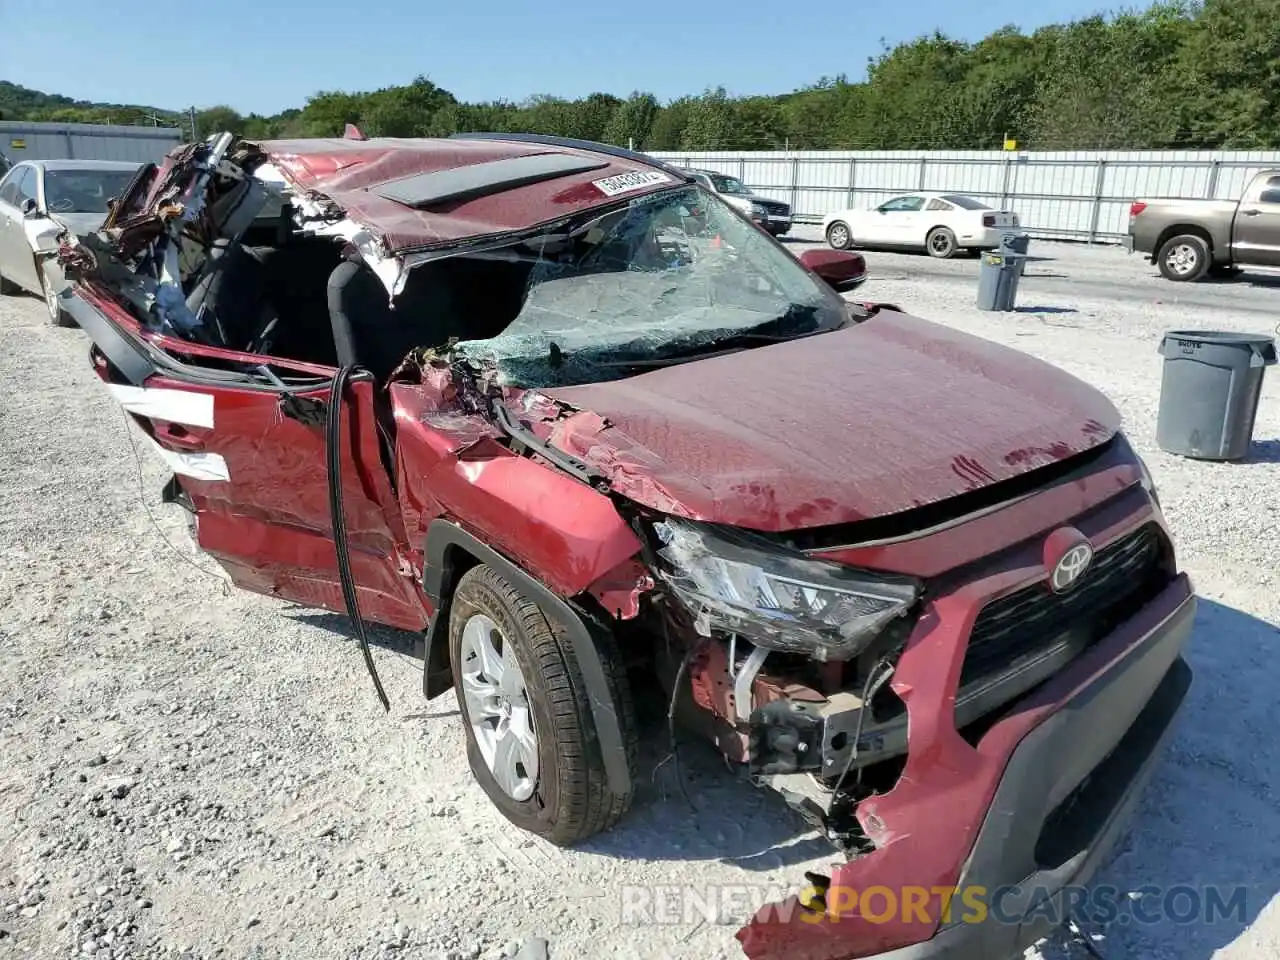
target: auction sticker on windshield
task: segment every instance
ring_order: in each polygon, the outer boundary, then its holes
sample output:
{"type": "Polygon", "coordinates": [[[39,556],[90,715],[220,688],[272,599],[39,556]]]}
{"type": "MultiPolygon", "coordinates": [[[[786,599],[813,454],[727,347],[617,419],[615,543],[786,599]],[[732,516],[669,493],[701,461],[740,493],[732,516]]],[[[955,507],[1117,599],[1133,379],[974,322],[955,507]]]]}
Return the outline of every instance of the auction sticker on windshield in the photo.
{"type": "Polygon", "coordinates": [[[670,182],[671,178],[665,174],[657,171],[636,171],[618,175],[594,181],[593,185],[606,195],[610,197],[662,183],[670,182]]]}

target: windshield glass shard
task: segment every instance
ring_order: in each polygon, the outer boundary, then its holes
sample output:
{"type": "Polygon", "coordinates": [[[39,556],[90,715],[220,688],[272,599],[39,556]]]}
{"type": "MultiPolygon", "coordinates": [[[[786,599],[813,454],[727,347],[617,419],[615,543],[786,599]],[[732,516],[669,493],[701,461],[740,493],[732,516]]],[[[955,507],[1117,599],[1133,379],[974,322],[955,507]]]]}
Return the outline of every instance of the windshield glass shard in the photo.
{"type": "Polygon", "coordinates": [[[696,187],[684,187],[641,198],[571,224],[564,230],[526,240],[513,252],[528,270],[523,300],[515,319],[493,338],[460,341],[454,354],[460,359],[493,365],[507,384],[530,387],[562,386],[618,378],[629,366],[643,366],[728,346],[753,346],[841,326],[848,317],[843,301],[756,228],[715,197],[696,187]],[[750,331],[753,337],[734,342],[750,331]]]}

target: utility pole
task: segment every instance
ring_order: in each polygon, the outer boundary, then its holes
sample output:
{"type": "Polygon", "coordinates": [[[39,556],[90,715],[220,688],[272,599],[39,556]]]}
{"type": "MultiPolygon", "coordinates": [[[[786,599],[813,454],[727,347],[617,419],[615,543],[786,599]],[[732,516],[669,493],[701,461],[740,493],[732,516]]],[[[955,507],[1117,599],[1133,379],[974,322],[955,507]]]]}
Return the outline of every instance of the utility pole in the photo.
{"type": "Polygon", "coordinates": [[[196,111],[194,105],[189,108],[189,117],[191,129],[192,142],[195,142],[198,138],[198,134],[196,122],[196,111]]]}

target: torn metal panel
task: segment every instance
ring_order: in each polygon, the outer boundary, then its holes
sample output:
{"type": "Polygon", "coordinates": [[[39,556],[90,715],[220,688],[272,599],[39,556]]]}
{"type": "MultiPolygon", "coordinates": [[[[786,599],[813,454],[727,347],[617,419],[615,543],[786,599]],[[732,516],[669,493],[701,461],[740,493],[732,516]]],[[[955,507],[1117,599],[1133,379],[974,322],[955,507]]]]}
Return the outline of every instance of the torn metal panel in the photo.
{"type": "MultiPolygon", "coordinates": [[[[1092,748],[1118,740],[1129,726],[1111,712],[1139,713],[1189,631],[1194,602],[1186,577],[1179,577],[1149,606],[1003,716],[973,746],[957,732],[948,700],[959,674],[974,606],[995,584],[977,581],[939,599],[933,616],[921,624],[900,661],[892,685],[909,711],[910,748],[905,768],[893,789],[860,802],[854,815],[874,849],[838,866],[817,886],[845,893],[803,904],[797,898],[764,906],[736,935],[750,960],[844,960],[851,956],[871,956],[931,939],[936,933],[997,928],[1012,936],[1018,924],[963,924],[937,892],[967,887],[991,891],[1004,883],[1051,893],[1091,859],[1093,841],[1063,866],[1075,865],[1066,874],[1023,860],[1045,824],[1045,810],[1024,803],[1029,796],[1042,803],[1051,786],[1063,794],[1061,779],[1084,774],[1080,765],[1062,762],[1082,739],[1092,748]],[[851,893],[872,888],[933,891],[913,909],[874,915],[860,909],[851,893]],[[1024,743],[1040,762],[1002,782],[1024,743]],[[996,816],[986,857],[974,856],[987,817],[996,816]],[[974,863],[1006,868],[1007,876],[971,876],[974,863]],[[1021,801],[1011,807],[991,806],[1001,789],[1021,801]],[[1066,736],[1039,738],[1039,731],[1056,728],[1066,736]],[[1099,692],[1112,689],[1114,701],[1099,692]]],[[[1008,956],[1007,948],[990,953],[977,947],[974,956],[1008,956]]]]}
{"type": "MultiPolygon", "coordinates": [[[[641,544],[607,495],[495,443],[488,447],[491,457],[468,456],[453,443],[447,442],[425,421],[398,419],[399,495],[407,525],[421,536],[436,516],[465,517],[468,529],[525,569],[536,571],[545,584],[563,596],[576,596],[640,551],[641,544]]],[[[403,397],[401,384],[394,389],[403,397]]]]}
{"type": "Polygon", "coordinates": [[[600,604],[604,610],[618,620],[636,619],[640,612],[640,598],[655,587],[655,580],[645,565],[633,557],[597,579],[588,587],[588,591],[600,604]]]}
{"type": "MultiPolygon", "coordinates": [[[[259,143],[289,183],[302,195],[318,192],[343,209],[352,220],[380,233],[390,254],[440,247],[480,237],[500,235],[565,218],[610,201],[611,195],[592,181],[654,169],[638,161],[565,147],[556,152],[592,163],[591,167],[551,180],[544,180],[450,204],[448,210],[418,210],[378,194],[375,189],[393,181],[502,160],[548,154],[547,146],[512,142],[486,141],[372,138],[365,140],[278,140],[259,143]]],[[[644,189],[652,191],[670,187],[674,181],[647,184],[644,189]]]]}
{"type": "Polygon", "coordinates": [[[526,569],[539,571],[546,584],[567,597],[595,587],[614,605],[630,610],[644,588],[643,568],[626,586],[619,579],[642,545],[607,495],[529,457],[517,455],[491,418],[470,410],[475,400],[466,381],[459,385],[449,368],[433,365],[430,350],[405,361],[389,388],[397,426],[397,490],[410,537],[424,535],[431,521],[439,517],[466,517],[469,528],[526,569]],[[622,593],[637,592],[634,602],[622,593]]]}

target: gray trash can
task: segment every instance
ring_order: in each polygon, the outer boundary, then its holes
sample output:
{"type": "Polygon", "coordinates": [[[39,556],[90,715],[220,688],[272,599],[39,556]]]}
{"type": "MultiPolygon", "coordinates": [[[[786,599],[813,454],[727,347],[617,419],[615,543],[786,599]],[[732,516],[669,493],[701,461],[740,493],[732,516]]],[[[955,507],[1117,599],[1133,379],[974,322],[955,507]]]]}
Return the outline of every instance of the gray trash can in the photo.
{"type": "Polygon", "coordinates": [[[977,302],[978,309],[990,311],[1013,311],[1016,302],[1018,282],[1021,272],[1021,264],[1025,259],[1023,255],[994,251],[987,251],[982,254],[977,302]]]}
{"type": "Polygon", "coordinates": [[[1006,256],[1018,255],[1017,268],[1019,278],[1023,275],[1028,257],[1030,236],[1024,233],[1003,233],[1000,238],[1000,252],[1006,256]]]}
{"type": "Polygon", "coordinates": [[[1276,344],[1272,337],[1230,332],[1200,331],[1179,331],[1166,333],[1159,348],[1164,360],[1156,442],[1163,450],[1192,458],[1229,461],[1243,459],[1249,452],[1258,403],[1266,367],[1277,362],[1276,344]]]}

